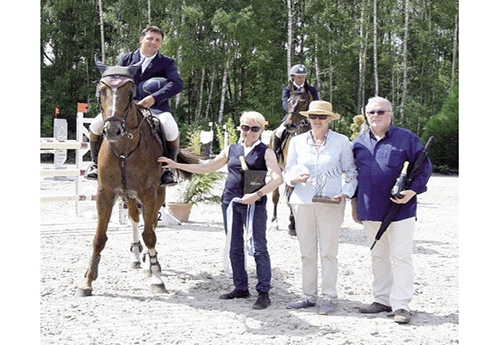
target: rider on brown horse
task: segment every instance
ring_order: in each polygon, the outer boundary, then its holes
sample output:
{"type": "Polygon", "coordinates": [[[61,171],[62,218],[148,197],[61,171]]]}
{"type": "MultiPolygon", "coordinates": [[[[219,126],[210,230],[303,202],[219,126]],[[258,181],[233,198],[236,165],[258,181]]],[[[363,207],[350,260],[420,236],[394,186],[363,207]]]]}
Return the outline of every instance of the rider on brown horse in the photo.
{"type": "MultiPolygon", "coordinates": [[[[173,59],[160,53],[160,48],[163,42],[164,34],[161,29],[155,26],[148,26],[142,32],[139,38],[140,48],[136,51],[125,54],[119,59],[118,66],[129,66],[143,60],[142,65],[133,77],[135,85],[138,86],[134,93],[134,97],[139,107],[150,110],[153,116],[157,117],[162,124],[166,143],[165,155],[169,158],[176,160],[179,150],[179,132],[177,124],[172,114],[168,99],[181,92],[183,88],[183,82],[178,72],[173,59]]],[[[90,146],[92,162],[87,169],[85,177],[92,180],[97,180],[97,158],[99,153],[103,123],[102,115],[98,114],[90,126],[90,146]]],[[[165,169],[161,177],[161,185],[171,185],[177,183],[173,172],[169,169],[165,169]]]]}
{"type": "Polygon", "coordinates": [[[304,91],[308,93],[309,97],[309,101],[315,100],[319,100],[318,92],[317,92],[316,88],[312,86],[307,83],[306,79],[308,72],[306,67],[302,64],[297,64],[292,67],[289,72],[289,83],[283,88],[282,93],[282,106],[285,113],[281,124],[275,131],[274,144],[275,150],[278,156],[281,152],[282,148],[282,135],[285,129],[284,125],[284,121],[286,120],[289,110],[289,106],[288,101],[292,92],[295,91],[304,91]]]}

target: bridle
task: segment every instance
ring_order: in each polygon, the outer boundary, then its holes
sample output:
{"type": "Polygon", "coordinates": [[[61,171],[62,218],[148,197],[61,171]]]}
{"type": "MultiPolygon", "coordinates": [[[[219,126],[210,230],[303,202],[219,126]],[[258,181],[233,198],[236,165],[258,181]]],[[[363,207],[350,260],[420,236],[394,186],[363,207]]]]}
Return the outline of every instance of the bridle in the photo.
{"type": "MultiPolygon", "coordinates": [[[[116,104],[113,105],[112,115],[103,119],[104,124],[111,121],[116,121],[120,123],[121,135],[126,135],[130,139],[134,138],[132,132],[138,129],[144,120],[144,117],[139,125],[130,132],[126,129],[126,122],[131,110],[134,99],[134,91],[130,91],[129,96],[128,103],[123,116],[119,116],[115,114],[116,110],[116,104]]],[[[135,84],[133,79],[129,77],[120,75],[109,75],[101,78],[100,82],[110,89],[111,89],[114,98],[116,97],[116,93],[118,89],[128,84],[128,83],[132,83],[133,87],[132,90],[135,90],[134,84],[135,84]]],[[[99,105],[102,114],[104,114],[104,110],[102,106],[100,93],[98,92],[97,98],[99,105]]],[[[103,134],[106,138],[107,134],[105,128],[103,130],[103,134]]],[[[113,99],[113,103],[116,102],[113,99]]]]}
{"type": "MultiPolygon", "coordinates": [[[[303,103],[309,104],[310,95],[306,92],[294,92],[298,94],[303,94],[306,96],[304,100],[303,98],[297,100],[293,100],[293,104],[291,96],[288,101],[289,103],[289,109],[294,109],[288,113],[287,121],[293,116],[298,116],[301,120],[297,122],[293,122],[285,123],[286,130],[294,135],[298,132],[300,128],[305,127],[311,127],[307,116],[300,114],[300,111],[295,110],[303,103]]],[[[307,106],[306,109],[307,111],[307,106]]]]}

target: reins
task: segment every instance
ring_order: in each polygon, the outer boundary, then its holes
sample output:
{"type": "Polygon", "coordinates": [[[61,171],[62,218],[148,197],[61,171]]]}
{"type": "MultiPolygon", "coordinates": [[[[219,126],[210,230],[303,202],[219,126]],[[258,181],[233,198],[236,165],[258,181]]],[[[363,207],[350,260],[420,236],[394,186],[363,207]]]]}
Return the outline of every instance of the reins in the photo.
{"type": "MultiPolygon", "coordinates": [[[[130,198],[128,194],[126,174],[126,160],[139,148],[141,140],[141,136],[137,139],[137,143],[131,150],[130,146],[135,136],[135,132],[140,133],[140,129],[147,117],[136,105],[134,106],[133,93],[130,93],[127,106],[124,112],[124,116],[122,117],[115,115],[103,119],[103,123],[111,121],[118,121],[120,124],[123,130],[122,136],[127,138],[125,150],[117,150],[114,142],[109,142],[109,147],[114,156],[118,159],[121,172],[121,178],[124,194],[122,198],[126,203],[130,198]],[[127,119],[133,108],[135,111],[136,117],[142,116],[138,124],[135,128],[127,129],[127,119]],[[122,151],[122,153],[118,153],[117,151],[122,151]]],[[[130,81],[133,85],[134,83],[132,78],[102,78],[100,82],[112,89],[116,90],[130,81]]],[[[98,101],[101,109],[101,113],[104,114],[99,94],[98,101]]]]}

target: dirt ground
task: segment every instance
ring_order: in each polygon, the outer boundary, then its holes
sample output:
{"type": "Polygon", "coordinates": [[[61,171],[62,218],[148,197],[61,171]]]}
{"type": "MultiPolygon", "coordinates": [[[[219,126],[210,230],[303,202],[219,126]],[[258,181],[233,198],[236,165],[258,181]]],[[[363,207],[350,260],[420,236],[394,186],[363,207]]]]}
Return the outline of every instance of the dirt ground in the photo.
{"type": "MultiPolygon", "coordinates": [[[[338,285],[339,305],[334,313],[327,316],[319,315],[316,308],[298,311],[286,309],[287,303],[301,296],[301,266],[297,239],[287,234],[287,206],[280,201],[278,229],[272,228],[270,220],[272,205],[268,199],[268,243],[272,267],[271,307],[259,311],[251,309],[256,297],[255,264],[250,256],[248,264],[252,297],[248,299],[220,300],[218,295],[232,290],[232,282],[225,274],[223,267],[224,230],[219,205],[199,205],[194,207],[189,222],[158,227],[158,251],[167,293],[153,296],[143,271],[129,269],[131,233],[129,226],[120,224],[116,208],[109,226],[107,245],[102,254],[98,278],[94,283],[94,294],[89,297],[75,297],[76,286],[82,281],[91,253],[91,245],[96,225],[94,202],[83,202],[84,216],[77,217],[74,202],[60,202],[40,203],[40,344],[313,344],[459,344],[459,242],[458,211],[459,177],[432,175],[427,191],[419,197],[418,219],[414,242],[415,294],[411,306],[412,319],[409,325],[398,325],[384,313],[369,316],[358,313],[359,307],[372,302],[369,248],[362,227],[352,221],[349,202],[340,236],[339,273],[338,285]]],[[[75,194],[75,181],[40,177],[40,196],[75,194]]],[[[95,193],[95,185],[87,181],[84,186],[89,194],[95,193]]]]}

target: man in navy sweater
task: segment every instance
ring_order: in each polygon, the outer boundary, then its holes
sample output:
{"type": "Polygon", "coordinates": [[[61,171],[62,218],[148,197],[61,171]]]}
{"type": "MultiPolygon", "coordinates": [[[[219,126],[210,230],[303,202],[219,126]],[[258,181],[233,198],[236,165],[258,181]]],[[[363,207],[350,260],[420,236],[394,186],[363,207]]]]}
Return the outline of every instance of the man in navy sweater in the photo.
{"type": "Polygon", "coordinates": [[[370,129],[357,137],[353,142],[353,152],[358,171],[358,188],[355,197],[351,199],[353,219],[364,226],[369,243],[373,243],[382,221],[393,203],[401,204],[399,211],[386,231],[371,252],[372,261],[374,302],[369,306],[360,308],[360,312],[369,314],[394,311],[394,321],[402,324],[410,322],[410,311],[409,304],[413,296],[414,269],[412,261],[413,237],[416,219],[417,195],[427,190],[426,184],[432,173],[432,165],[428,158],[424,160],[421,172],[411,182],[408,189],[401,192],[402,198],[391,198],[391,190],[406,160],[410,163],[410,168],[424,148],[418,137],[413,132],[392,125],[392,105],[387,99],[380,97],[372,97],[366,106],[366,114],[370,129]]]}

